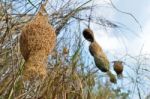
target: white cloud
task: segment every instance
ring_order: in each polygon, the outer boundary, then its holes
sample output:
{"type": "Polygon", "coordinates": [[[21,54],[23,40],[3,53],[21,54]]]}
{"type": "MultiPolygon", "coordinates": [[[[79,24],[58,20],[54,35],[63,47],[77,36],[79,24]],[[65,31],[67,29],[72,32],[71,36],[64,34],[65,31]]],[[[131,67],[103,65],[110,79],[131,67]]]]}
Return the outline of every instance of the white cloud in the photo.
{"type": "Polygon", "coordinates": [[[111,0],[95,0],[94,2],[97,4],[105,4],[111,0]]]}
{"type": "Polygon", "coordinates": [[[141,33],[142,41],[144,45],[143,46],[143,52],[146,53],[150,53],[150,20],[148,20],[143,29],[143,33],[141,33]]]}
{"type": "Polygon", "coordinates": [[[109,50],[113,50],[117,49],[117,48],[119,45],[116,38],[114,37],[109,36],[106,32],[102,31],[96,31],[95,34],[95,38],[98,43],[104,48],[102,49],[109,50]]]}

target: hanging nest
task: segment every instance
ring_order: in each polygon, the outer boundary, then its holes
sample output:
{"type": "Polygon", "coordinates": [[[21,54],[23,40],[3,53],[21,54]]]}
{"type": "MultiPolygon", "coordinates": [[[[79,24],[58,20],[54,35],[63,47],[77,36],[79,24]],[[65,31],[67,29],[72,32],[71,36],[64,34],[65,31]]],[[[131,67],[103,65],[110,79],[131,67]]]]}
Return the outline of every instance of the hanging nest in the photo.
{"type": "Polygon", "coordinates": [[[113,63],[114,70],[119,78],[120,77],[122,76],[123,68],[123,62],[121,61],[113,61],[114,65],[113,63]]]}
{"type": "Polygon", "coordinates": [[[92,30],[88,28],[86,29],[84,29],[83,34],[84,38],[89,41],[92,42],[94,42],[94,35],[92,30]]]}
{"type": "Polygon", "coordinates": [[[55,46],[56,40],[56,36],[55,31],[52,26],[48,23],[48,17],[45,15],[44,15],[39,11],[32,21],[28,22],[24,27],[22,30],[21,36],[20,39],[20,47],[21,53],[25,60],[25,67],[24,76],[27,76],[24,78],[30,79],[35,78],[33,77],[38,76],[42,78],[45,78],[47,73],[46,72],[46,68],[45,64],[48,54],[50,54],[53,49],[55,46]]]}
{"type": "Polygon", "coordinates": [[[89,51],[91,54],[93,56],[96,67],[102,71],[103,72],[107,73],[107,74],[109,78],[111,83],[117,83],[117,80],[115,76],[110,70],[110,64],[108,59],[106,55],[103,51],[103,50],[99,44],[95,41],[91,43],[89,47],[89,51]]]}
{"type": "Polygon", "coordinates": [[[109,77],[110,82],[116,84],[117,83],[117,79],[115,75],[110,71],[108,71],[107,74],[109,77]]]}
{"type": "Polygon", "coordinates": [[[103,50],[99,44],[95,41],[91,43],[89,47],[89,50],[94,59],[95,63],[95,64],[102,72],[106,72],[109,71],[109,61],[107,57],[103,51],[103,50]]]}
{"type": "Polygon", "coordinates": [[[30,56],[29,57],[29,58],[26,62],[25,60],[24,69],[24,74],[23,75],[25,80],[41,79],[43,79],[47,76],[46,67],[46,63],[47,55],[45,55],[45,51],[43,50],[42,52],[41,50],[36,52],[38,53],[30,56]]]}

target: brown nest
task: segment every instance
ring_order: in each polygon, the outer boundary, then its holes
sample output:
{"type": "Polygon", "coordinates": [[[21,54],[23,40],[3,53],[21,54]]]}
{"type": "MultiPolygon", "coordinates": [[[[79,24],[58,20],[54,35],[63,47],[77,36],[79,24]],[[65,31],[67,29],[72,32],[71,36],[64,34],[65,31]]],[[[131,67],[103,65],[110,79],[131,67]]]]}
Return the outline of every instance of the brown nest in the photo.
{"type": "Polygon", "coordinates": [[[20,47],[21,53],[25,60],[25,69],[24,73],[26,77],[27,76],[26,78],[31,78],[38,75],[43,78],[45,74],[46,77],[46,68],[44,64],[45,64],[48,54],[50,54],[53,49],[55,46],[56,40],[56,36],[55,32],[53,28],[48,22],[48,17],[43,15],[40,11],[34,18],[34,19],[26,24],[22,30],[22,31],[20,39],[20,47]]]}
{"type": "Polygon", "coordinates": [[[95,64],[102,72],[106,72],[109,71],[109,61],[106,55],[103,51],[103,50],[99,44],[95,41],[91,43],[89,47],[89,50],[94,59],[95,63],[95,64]]]}
{"type": "Polygon", "coordinates": [[[84,29],[83,34],[84,38],[89,41],[92,42],[94,42],[94,35],[92,30],[88,28],[86,29],[84,29]]]}
{"type": "Polygon", "coordinates": [[[113,61],[114,65],[113,64],[114,70],[115,71],[117,75],[122,75],[123,69],[123,62],[121,61],[113,61]]]}

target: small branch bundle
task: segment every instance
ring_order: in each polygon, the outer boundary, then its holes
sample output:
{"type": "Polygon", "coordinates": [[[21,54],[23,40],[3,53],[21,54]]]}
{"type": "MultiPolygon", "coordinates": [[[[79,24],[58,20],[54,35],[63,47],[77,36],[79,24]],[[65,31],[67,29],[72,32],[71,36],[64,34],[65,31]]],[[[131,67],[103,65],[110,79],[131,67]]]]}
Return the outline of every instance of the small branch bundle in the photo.
{"type": "Polygon", "coordinates": [[[93,56],[95,64],[97,67],[98,68],[103,72],[106,72],[109,77],[110,77],[110,81],[113,83],[116,83],[117,81],[115,75],[114,77],[114,73],[113,75],[110,70],[110,66],[109,61],[105,53],[104,53],[102,48],[101,47],[95,40],[93,32],[91,29],[86,29],[83,31],[83,35],[85,39],[91,42],[91,43],[89,47],[89,51],[92,56],[93,56]]]}
{"type": "Polygon", "coordinates": [[[25,60],[25,68],[24,73],[25,79],[29,79],[38,78],[36,77],[44,79],[46,76],[47,75],[46,68],[45,63],[46,65],[46,60],[48,56],[51,52],[55,46],[56,40],[56,36],[54,28],[48,23],[48,17],[47,15],[43,15],[43,7],[42,5],[42,9],[40,9],[36,16],[35,16],[33,20],[26,24],[22,30],[22,33],[20,39],[20,47],[21,53],[25,60]]]}

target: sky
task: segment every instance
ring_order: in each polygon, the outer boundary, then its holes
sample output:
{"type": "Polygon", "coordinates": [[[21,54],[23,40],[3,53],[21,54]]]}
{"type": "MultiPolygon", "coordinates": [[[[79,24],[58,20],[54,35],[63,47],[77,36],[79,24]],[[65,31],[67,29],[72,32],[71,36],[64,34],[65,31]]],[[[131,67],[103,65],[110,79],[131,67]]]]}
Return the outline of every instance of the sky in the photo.
{"type": "MultiPolygon", "coordinates": [[[[139,24],[136,23],[134,19],[130,16],[122,13],[117,12],[116,10],[112,10],[112,8],[108,9],[108,8],[102,10],[106,10],[104,11],[97,11],[97,14],[102,15],[110,20],[114,22],[118,22],[123,24],[119,30],[117,29],[112,29],[107,31],[107,32],[97,28],[98,27],[92,26],[93,30],[94,28],[95,37],[98,42],[102,47],[107,54],[109,58],[115,55],[115,58],[120,58],[125,54],[127,53],[131,55],[132,56],[136,56],[140,54],[141,51],[143,55],[144,54],[150,54],[150,0],[113,0],[114,5],[120,10],[126,12],[131,13],[138,21],[142,27],[142,31],[140,28],[139,24]]],[[[148,85],[145,89],[147,90],[144,94],[143,92],[142,97],[145,97],[148,92],[149,94],[149,91],[146,89],[149,88],[149,86],[148,85]]],[[[133,75],[130,69],[125,67],[125,70],[130,72],[131,75],[133,76],[133,75]]],[[[138,94],[134,94],[133,96],[135,99],[139,99],[138,94]]],[[[103,4],[102,0],[97,0],[96,4],[97,3],[103,4]]],[[[143,84],[147,83],[146,82],[146,80],[142,80],[145,81],[143,84]]],[[[131,62],[133,62],[133,60],[128,60],[131,62]]],[[[139,88],[144,88],[144,86],[142,86],[139,88]]],[[[104,0],[106,1],[105,3],[110,0],[104,0]]],[[[132,68],[136,68],[137,65],[134,65],[136,66],[132,68]]],[[[149,68],[149,65],[147,65],[147,68],[149,68]]],[[[145,68],[146,66],[145,67],[141,67],[141,68],[145,68]]],[[[149,63],[149,61],[146,62],[149,63]]],[[[129,65],[131,64],[130,62],[129,65]]]]}
{"type": "MultiPolygon", "coordinates": [[[[128,53],[134,55],[138,55],[142,48],[142,53],[146,53],[146,54],[150,53],[150,48],[149,44],[150,40],[150,32],[149,34],[150,28],[149,29],[150,23],[150,16],[149,18],[150,12],[150,0],[144,0],[146,1],[140,0],[113,0],[113,2],[117,8],[121,10],[121,11],[128,12],[135,16],[135,17],[139,22],[142,27],[142,31],[139,26],[131,16],[121,13],[117,12],[116,10],[112,10],[108,11],[109,12],[109,16],[107,12],[106,14],[103,16],[106,16],[111,20],[115,22],[119,22],[125,25],[127,28],[122,27],[121,31],[117,30],[113,30],[114,34],[117,35],[117,39],[116,40],[116,36],[109,35],[103,31],[99,30],[99,32],[98,33],[96,29],[96,38],[99,43],[100,43],[104,50],[109,51],[107,50],[114,52],[118,52],[118,50],[122,53],[128,53]],[[111,47],[110,45],[111,43],[111,47]]],[[[110,0],[106,0],[104,1],[108,1],[110,0]]],[[[98,1],[101,2],[101,1],[102,0],[98,1]]],[[[111,31],[110,31],[108,32],[113,32],[111,31]]]]}
{"type": "Polygon", "coordinates": [[[123,20],[118,17],[117,18],[117,13],[116,16],[116,17],[119,21],[119,19],[124,23],[128,25],[129,25],[129,27],[134,29],[134,30],[139,36],[139,38],[134,38],[133,36],[133,40],[126,43],[129,44],[129,48],[131,51],[132,52],[136,52],[133,54],[138,54],[139,50],[141,50],[140,46],[141,48],[143,45],[143,53],[150,53],[150,47],[148,43],[150,42],[150,32],[149,34],[150,28],[147,27],[150,26],[150,19],[149,14],[150,16],[150,9],[149,11],[150,5],[150,0],[144,0],[146,1],[140,0],[119,0],[116,2],[116,6],[120,9],[124,11],[129,12],[135,16],[141,25],[142,27],[142,31],[140,31],[136,25],[137,24],[130,24],[130,20],[131,22],[133,19],[132,20],[127,17],[126,20],[123,20]],[[136,49],[134,48],[138,48],[137,51],[133,51],[136,49]],[[129,21],[127,21],[128,19],[129,21]]]}

